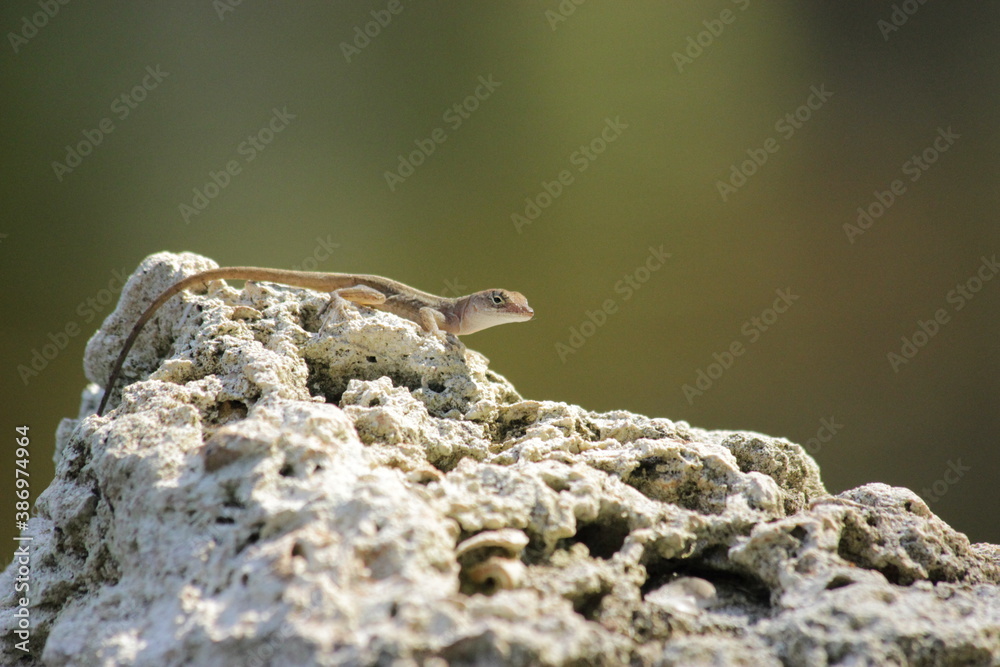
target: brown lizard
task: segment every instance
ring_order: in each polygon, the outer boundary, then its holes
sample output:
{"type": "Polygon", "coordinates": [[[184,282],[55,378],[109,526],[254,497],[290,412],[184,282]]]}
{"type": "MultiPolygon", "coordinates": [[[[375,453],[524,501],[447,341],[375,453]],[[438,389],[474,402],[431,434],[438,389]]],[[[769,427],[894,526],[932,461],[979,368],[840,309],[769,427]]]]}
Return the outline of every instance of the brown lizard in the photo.
{"type": "Polygon", "coordinates": [[[470,334],[499,324],[526,321],[533,317],[534,312],[522,294],[501,289],[491,289],[456,298],[443,297],[424,292],[390,279],[374,275],[312,272],[252,267],[221,267],[200,272],[182,279],[161,293],[143,313],[132,329],[112,369],[97,414],[102,415],[129,351],[145,324],[168,299],[188,287],[218,279],[264,281],[317,290],[331,292],[330,305],[344,305],[344,300],[386,311],[419,324],[425,331],[443,338],[448,334],[461,335],[470,334]]]}

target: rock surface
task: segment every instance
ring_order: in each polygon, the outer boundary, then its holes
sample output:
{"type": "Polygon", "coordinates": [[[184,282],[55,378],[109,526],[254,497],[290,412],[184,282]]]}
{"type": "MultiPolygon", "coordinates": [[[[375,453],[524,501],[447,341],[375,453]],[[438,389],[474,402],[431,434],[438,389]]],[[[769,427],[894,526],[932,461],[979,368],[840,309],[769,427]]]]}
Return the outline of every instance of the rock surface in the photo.
{"type": "Polygon", "coordinates": [[[0,625],[3,663],[62,665],[467,665],[478,664],[555,665],[1000,665],[1000,547],[970,542],[939,519],[909,490],[874,483],[832,497],[825,492],[816,463],[797,444],[753,433],[710,431],[621,411],[599,414],[558,402],[525,400],[474,351],[443,343],[396,316],[362,308],[320,325],[325,295],[263,283],[236,290],[220,282],[173,298],[140,336],[106,417],[92,415],[111,364],[143,306],[175,280],[215,264],[193,254],[148,257],[125,287],[121,303],[88,345],[84,368],[90,381],[78,420],[65,420],[57,434],[57,476],[38,500],[27,534],[32,535],[31,655],[16,650],[15,564],[0,577],[0,625]]]}

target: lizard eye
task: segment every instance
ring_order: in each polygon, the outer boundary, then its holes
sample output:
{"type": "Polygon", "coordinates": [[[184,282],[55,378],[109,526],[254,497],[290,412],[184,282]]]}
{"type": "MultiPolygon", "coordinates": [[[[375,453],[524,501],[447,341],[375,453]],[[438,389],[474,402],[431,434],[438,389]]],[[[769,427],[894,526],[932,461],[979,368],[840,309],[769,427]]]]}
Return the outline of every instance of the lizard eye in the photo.
{"type": "Polygon", "coordinates": [[[500,292],[496,292],[491,295],[492,304],[497,305],[502,305],[505,300],[500,292]]]}

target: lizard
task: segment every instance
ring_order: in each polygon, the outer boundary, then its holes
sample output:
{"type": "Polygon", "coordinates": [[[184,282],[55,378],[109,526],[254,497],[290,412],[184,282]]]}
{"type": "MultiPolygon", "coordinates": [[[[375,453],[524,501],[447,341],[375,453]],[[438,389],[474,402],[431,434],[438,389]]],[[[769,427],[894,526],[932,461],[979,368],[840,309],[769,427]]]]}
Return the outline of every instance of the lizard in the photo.
{"type": "Polygon", "coordinates": [[[145,310],[134,325],[111,371],[96,415],[102,415],[130,350],[145,324],[152,318],[160,307],[173,296],[189,287],[218,279],[270,282],[332,293],[329,306],[343,307],[347,301],[389,312],[418,324],[427,332],[443,339],[449,334],[466,335],[500,324],[530,320],[535,313],[521,293],[502,289],[488,289],[457,298],[439,296],[418,290],[400,282],[376,275],[301,271],[255,267],[220,267],[195,273],[178,281],[162,292],[145,310]]]}

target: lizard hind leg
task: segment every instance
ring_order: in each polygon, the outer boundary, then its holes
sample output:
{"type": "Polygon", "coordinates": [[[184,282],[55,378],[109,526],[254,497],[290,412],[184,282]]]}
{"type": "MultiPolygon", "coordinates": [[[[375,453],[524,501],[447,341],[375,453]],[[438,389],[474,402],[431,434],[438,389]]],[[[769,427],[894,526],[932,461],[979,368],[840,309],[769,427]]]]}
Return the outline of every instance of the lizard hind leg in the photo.
{"type": "Polygon", "coordinates": [[[348,311],[348,303],[377,307],[386,301],[386,296],[381,292],[365,285],[357,285],[350,287],[340,288],[330,293],[330,298],[319,314],[322,324],[322,328],[326,328],[336,322],[358,316],[348,311]]]}

